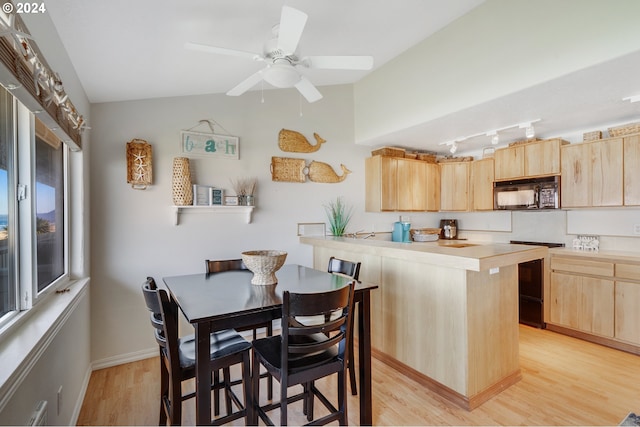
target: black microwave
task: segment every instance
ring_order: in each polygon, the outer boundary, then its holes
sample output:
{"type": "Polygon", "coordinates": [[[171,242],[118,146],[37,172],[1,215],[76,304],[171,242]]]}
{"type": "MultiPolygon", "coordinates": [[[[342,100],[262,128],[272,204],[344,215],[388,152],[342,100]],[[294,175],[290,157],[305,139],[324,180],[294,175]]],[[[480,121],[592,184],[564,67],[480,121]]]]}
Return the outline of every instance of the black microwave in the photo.
{"type": "Polygon", "coordinates": [[[494,210],[527,210],[550,209],[556,209],[560,208],[560,176],[551,176],[547,177],[494,182],[494,210]]]}

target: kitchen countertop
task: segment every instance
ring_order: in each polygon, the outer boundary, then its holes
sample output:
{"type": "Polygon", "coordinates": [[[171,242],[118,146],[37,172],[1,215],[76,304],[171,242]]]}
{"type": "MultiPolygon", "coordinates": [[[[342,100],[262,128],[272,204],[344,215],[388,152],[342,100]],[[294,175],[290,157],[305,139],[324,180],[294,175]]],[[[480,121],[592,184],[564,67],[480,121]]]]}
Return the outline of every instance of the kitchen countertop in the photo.
{"type": "Polygon", "coordinates": [[[565,255],[575,257],[581,257],[587,259],[595,259],[603,261],[618,262],[623,262],[640,263],[640,252],[639,252],[604,250],[596,251],[590,251],[578,250],[570,248],[553,248],[548,250],[551,255],[565,255]]]}
{"type": "Polygon", "coordinates": [[[322,236],[301,236],[299,242],[307,244],[331,248],[358,250],[359,252],[401,259],[459,269],[475,271],[480,271],[512,265],[536,259],[545,258],[549,251],[548,247],[501,243],[485,243],[462,240],[441,240],[434,242],[422,242],[402,243],[372,238],[368,239],[346,237],[322,236]]]}

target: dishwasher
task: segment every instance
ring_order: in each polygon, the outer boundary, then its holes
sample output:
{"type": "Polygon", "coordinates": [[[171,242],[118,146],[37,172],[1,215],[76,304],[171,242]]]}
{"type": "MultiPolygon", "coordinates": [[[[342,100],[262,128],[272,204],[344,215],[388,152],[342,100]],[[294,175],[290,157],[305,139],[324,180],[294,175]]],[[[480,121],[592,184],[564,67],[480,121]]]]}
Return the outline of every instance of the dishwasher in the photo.
{"type": "MultiPolygon", "coordinates": [[[[537,259],[518,264],[519,309],[519,323],[543,329],[547,326],[544,321],[544,259],[537,259]]],[[[566,246],[562,243],[535,242],[529,241],[517,241],[513,240],[509,243],[528,245],[545,246],[551,248],[566,246]]]]}

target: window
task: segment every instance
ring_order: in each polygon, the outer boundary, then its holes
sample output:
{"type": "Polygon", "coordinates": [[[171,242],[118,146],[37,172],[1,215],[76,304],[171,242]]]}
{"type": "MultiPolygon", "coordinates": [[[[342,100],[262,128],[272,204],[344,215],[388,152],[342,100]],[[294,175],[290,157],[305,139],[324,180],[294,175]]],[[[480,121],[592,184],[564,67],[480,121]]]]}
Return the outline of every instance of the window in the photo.
{"type": "Polygon", "coordinates": [[[36,132],[35,152],[36,160],[35,176],[36,175],[35,195],[36,209],[37,269],[37,288],[39,293],[65,273],[64,226],[64,172],[62,143],[58,140],[58,144],[47,142],[36,132]]]}
{"type": "Polygon", "coordinates": [[[13,120],[12,96],[0,87],[0,320],[17,308],[17,289],[15,285],[15,263],[13,257],[14,251],[12,241],[15,234],[15,206],[12,189],[15,188],[13,158],[15,136],[13,120]]]}
{"type": "Polygon", "coordinates": [[[67,243],[68,225],[66,217],[66,169],[67,147],[7,91],[0,87],[0,311],[0,327],[20,311],[28,309],[37,302],[38,297],[48,292],[58,281],[68,278],[68,258],[67,243]]]}

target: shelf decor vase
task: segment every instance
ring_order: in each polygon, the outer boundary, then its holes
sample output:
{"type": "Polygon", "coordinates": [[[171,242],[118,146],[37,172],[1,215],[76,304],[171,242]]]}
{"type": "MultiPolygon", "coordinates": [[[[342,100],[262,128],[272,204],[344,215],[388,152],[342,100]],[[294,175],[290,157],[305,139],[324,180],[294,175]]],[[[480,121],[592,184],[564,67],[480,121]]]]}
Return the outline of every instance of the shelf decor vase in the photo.
{"type": "Polygon", "coordinates": [[[193,190],[191,182],[191,175],[189,159],[185,157],[177,157],[173,159],[172,182],[172,196],[174,205],[181,206],[191,205],[193,202],[193,190]]]}

